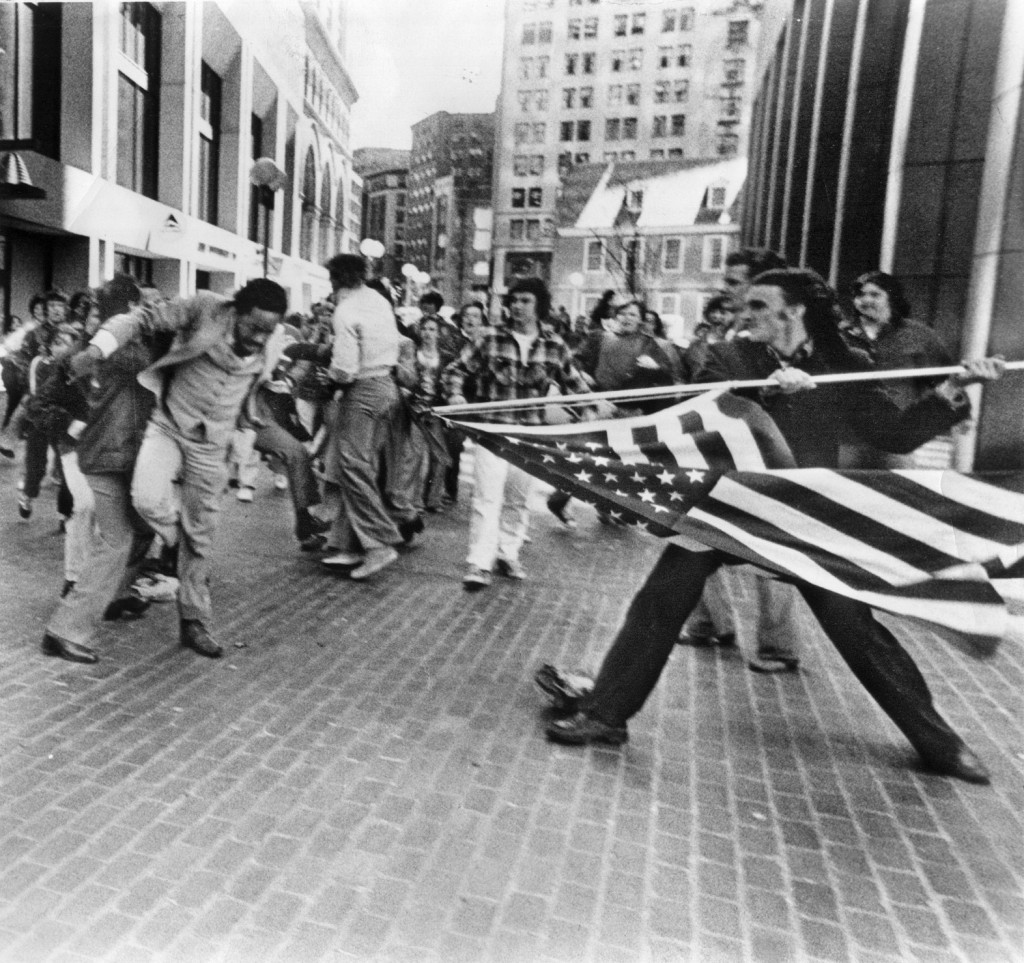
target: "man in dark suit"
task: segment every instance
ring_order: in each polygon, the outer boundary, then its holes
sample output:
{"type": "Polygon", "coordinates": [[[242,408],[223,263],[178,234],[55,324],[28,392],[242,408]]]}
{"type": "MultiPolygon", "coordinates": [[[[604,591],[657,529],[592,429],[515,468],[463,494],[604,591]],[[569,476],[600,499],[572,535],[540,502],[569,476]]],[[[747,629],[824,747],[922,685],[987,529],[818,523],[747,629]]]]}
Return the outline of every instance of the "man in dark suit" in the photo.
{"type": "MultiPolygon", "coordinates": [[[[884,392],[868,383],[815,389],[810,375],[868,367],[871,362],[845,344],[838,330],[839,314],[835,295],[819,276],[807,270],[774,270],[758,276],[747,293],[743,322],[759,340],[740,340],[713,346],[705,371],[708,380],[774,377],[780,388],[760,393],[760,403],[773,417],[801,467],[835,466],[842,426],[849,425],[870,443],[896,451],[908,451],[966,417],[970,408],[962,385],[1000,377],[1003,363],[995,359],[971,362],[965,375],[952,376],[903,410],[884,392]]],[[[736,563],[735,557],[679,536],[666,549],[636,597],[605,659],[593,689],[579,700],[576,713],[547,727],[550,740],[572,744],[626,742],[626,721],[641,708],[659,679],[683,624],[699,598],[706,578],[721,565],[736,563]]],[[[875,620],[868,605],[804,583],[796,585],[828,636],[859,680],[919,752],[925,764],[936,772],[973,782],[988,783],[987,769],[936,710],[928,686],[915,663],[891,633],[875,620]]]]}

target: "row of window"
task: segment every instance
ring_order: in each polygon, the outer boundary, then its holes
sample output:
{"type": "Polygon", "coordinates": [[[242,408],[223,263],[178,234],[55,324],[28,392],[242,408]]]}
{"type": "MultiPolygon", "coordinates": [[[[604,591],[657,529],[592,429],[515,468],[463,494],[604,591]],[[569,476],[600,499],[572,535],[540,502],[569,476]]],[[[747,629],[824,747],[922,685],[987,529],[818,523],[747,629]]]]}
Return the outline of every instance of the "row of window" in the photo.
{"type": "MultiPolygon", "coordinates": [[[[605,140],[611,141],[622,140],[636,140],[639,136],[639,119],[635,117],[609,118],[605,120],[604,134],[605,140]]],[[[671,115],[657,115],[652,118],[651,137],[685,136],[686,119],[684,113],[671,115]]],[[[592,122],[589,120],[561,121],[559,129],[559,140],[563,142],[574,141],[590,141],[592,134],[592,122]]]]}
{"type": "MultiPolygon", "coordinates": [[[[612,29],[614,37],[638,36],[646,34],[648,16],[644,11],[631,14],[617,14],[612,19],[612,29]]],[[[692,31],[694,22],[694,12],[692,8],[662,10],[661,32],[692,31]]],[[[574,17],[569,19],[567,25],[567,36],[569,40],[597,39],[599,31],[599,18],[595,16],[585,17],[574,17]]],[[[527,45],[552,43],[554,24],[550,21],[533,22],[523,23],[520,43],[527,45]]],[[[727,44],[732,48],[747,44],[749,36],[749,22],[745,20],[735,20],[728,23],[727,44]]]]}
{"type": "MultiPolygon", "coordinates": [[[[653,103],[684,103],[688,102],[690,83],[688,79],[679,79],[672,81],[657,81],[653,89],[653,103]]],[[[631,84],[612,84],[607,87],[607,106],[616,106],[624,104],[634,106],[639,105],[641,101],[642,86],[638,83],[631,84]]],[[[594,106],[594,86],[563,88],[561,102],[563,109],[588,109],[594,106]]],[[[521,91],[520,98],[521,105],[523,100],[521,91]]]]}
{"type": "MultiPolygon", "coordinates": [[[[612,73],[635,72],[643,70],[644,48],[638,47],[629,49],[615,49],[610,52],[610,68],[612,73]]],[[[689,67],[692,61],[692,45],[685,44],[674,47],[668,46],[658,47],[657,60],[658,69],[682,68],[689,67]]],[[[569,75],[594,75],[597,71],[597,52],[592,52],[566,53],[564,63],[564,74],[569,75]]],[[[520,77],[529,76],[531,64],[520,63],[520,77]]],[[[535,58],[524,58],[529,61],[535,58]]]]}
{"type": "Polygon", "coordinates": [[[511,192],[511,208],[541,208],[543,205],[543,192],[541,187],[531,187],[529,188],[513,188],[511,192]]]}
{"type": "MultiPolygon", "coordinates": [[[[616,238],[614,246],[609,239],[598,238],[586,240],[584,250],[583,267],[586,273],[603,273],[607,270],[616,268],[622,260],[612,252],[611,247],[630,245],[629,253],[639,266],[646,256],[654,258],[658,268],[666,272],[677,272],[683,270],[684,241],[683,237],[649,238],[616,238]]],[[[714,273],[723,270],[728,244],[728,237],[720,235],[704,235],[702,239],[701,271],[714,273]]]]}
{"type": "Polygon", "coordinates": [[[544,236],[548,236],[552,230],[550,222],[543,222],[538,218],[523,219],[519,218],[512,218],[509,223],[509,241],[538,241],[544,236]]]}

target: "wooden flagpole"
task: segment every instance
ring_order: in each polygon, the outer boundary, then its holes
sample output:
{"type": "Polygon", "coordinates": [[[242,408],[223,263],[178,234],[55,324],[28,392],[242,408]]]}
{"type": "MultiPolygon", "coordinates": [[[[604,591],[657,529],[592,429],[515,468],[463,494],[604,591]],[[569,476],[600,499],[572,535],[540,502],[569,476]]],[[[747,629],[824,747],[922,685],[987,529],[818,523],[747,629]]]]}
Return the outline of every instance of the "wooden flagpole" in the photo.
{"type": "MultiPolygon", "coordinates": [[[[771,378],[739,381],[726,381],[698,384],[673,385],[631,390],[627,389],[586,394],[546,396],[542,398],[519,399],[497,402],[470,403],[435,407],[430,410],[435,414],[444,417],[512,409],[543,408],[548,405],[569,406],[588,405],[598,401],[632,401],[675,397],[714,391],[739,390],[778,386],[778,382],[771,378]]],[[[926,378],[966,373],[963,366],[943,366],[939,367],[827,374],[811,377],[814,384],[824,384],[926,378]]],[[[1006,362],[1005,371],[1024,370],[1024,360],[1006,362]]]]}

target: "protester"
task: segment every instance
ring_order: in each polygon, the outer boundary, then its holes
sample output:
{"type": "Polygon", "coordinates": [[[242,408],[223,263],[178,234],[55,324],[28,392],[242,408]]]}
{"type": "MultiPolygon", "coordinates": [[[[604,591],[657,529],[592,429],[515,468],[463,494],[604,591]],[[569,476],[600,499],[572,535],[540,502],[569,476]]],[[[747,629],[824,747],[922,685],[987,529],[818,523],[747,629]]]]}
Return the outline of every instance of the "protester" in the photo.
{"type": "MultiPolygon", "coordinates": [[[[842,431],[851,428],[878,445],[904,451],[968,416],[970,407],[962,386],[999,377],[1003,363],[992,359],[968,363],[966,374],[951,376],[907,409],[900,409],[883,391],[869,383],[814,387],[810,375],[870,367],[870,360],[844,343],[838,331],[839,311],[835,296],[820,277],[808,270],[772,270],[757,277],[747,293],[744,320],[750,330],[766,333],[762,339],[715,345],[708,367],[735,378],[775,378],[780,391],[756,396],[781,431],[801,467],[835,465],[842,431]]],[[[735,560],[727,554],[682,537],[667,547],[635,599],[605,659],[592,690],[569,702],[574,714],[552,723],[546,732],[552,740],[573,744],[596,742],[619,744],[628,740],[626,721],[642,707],[662,672],[684,622],[711,571],[735,560]]],[[[970,782],[988,783],[987,769],[935,709],[928,686],[911,657],[864,603],[800,582],[797,586],[826,633],[852,671],[918,751],[929,769],[970,782]]],[[[549,689],[560,690],[547,675],[538,679],[549,689]]]]}

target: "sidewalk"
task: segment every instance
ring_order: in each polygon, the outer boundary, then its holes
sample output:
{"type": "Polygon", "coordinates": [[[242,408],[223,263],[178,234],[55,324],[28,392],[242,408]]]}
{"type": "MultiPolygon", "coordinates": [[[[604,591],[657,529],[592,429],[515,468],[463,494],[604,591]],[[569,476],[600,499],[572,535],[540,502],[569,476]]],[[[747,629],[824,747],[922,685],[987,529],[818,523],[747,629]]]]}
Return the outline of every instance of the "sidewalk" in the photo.
{"type": "Polygon", "coordinates": [[[942,709],[994,772],[992,787],[969,786],[920,772],[911,749],[809,626],[799,676],[753,675],[736,652],[680,649],[621,750],[559,748],[546,742],[531,672],[542,661],[595,668],[628,600],[659,552],[656,542],[631,530],[607,530],[583,507],[575,534],[539,510],[524,560],[532,579],[468,595],[461,588],[468,506],[429,519],[423,542],[368,585],[324,574],[293,542],[289,502],[263,471],[255,504],[226,499],[213,586],[225,659],[207,661],[178,646],[173,606],[156,606],[144,620],[103,629],[95,667],[42,657],[38,641],[62,579],[52,491],[44,490],[29,524],[17,520],[14,464],[0,466],[0,961],[345,961],[746,961],[1018,961],[1024,959],[1024,657],[1017,637],[986,662],[973,661],[923,630],[897,628],[926,673],[942,709]]]}

